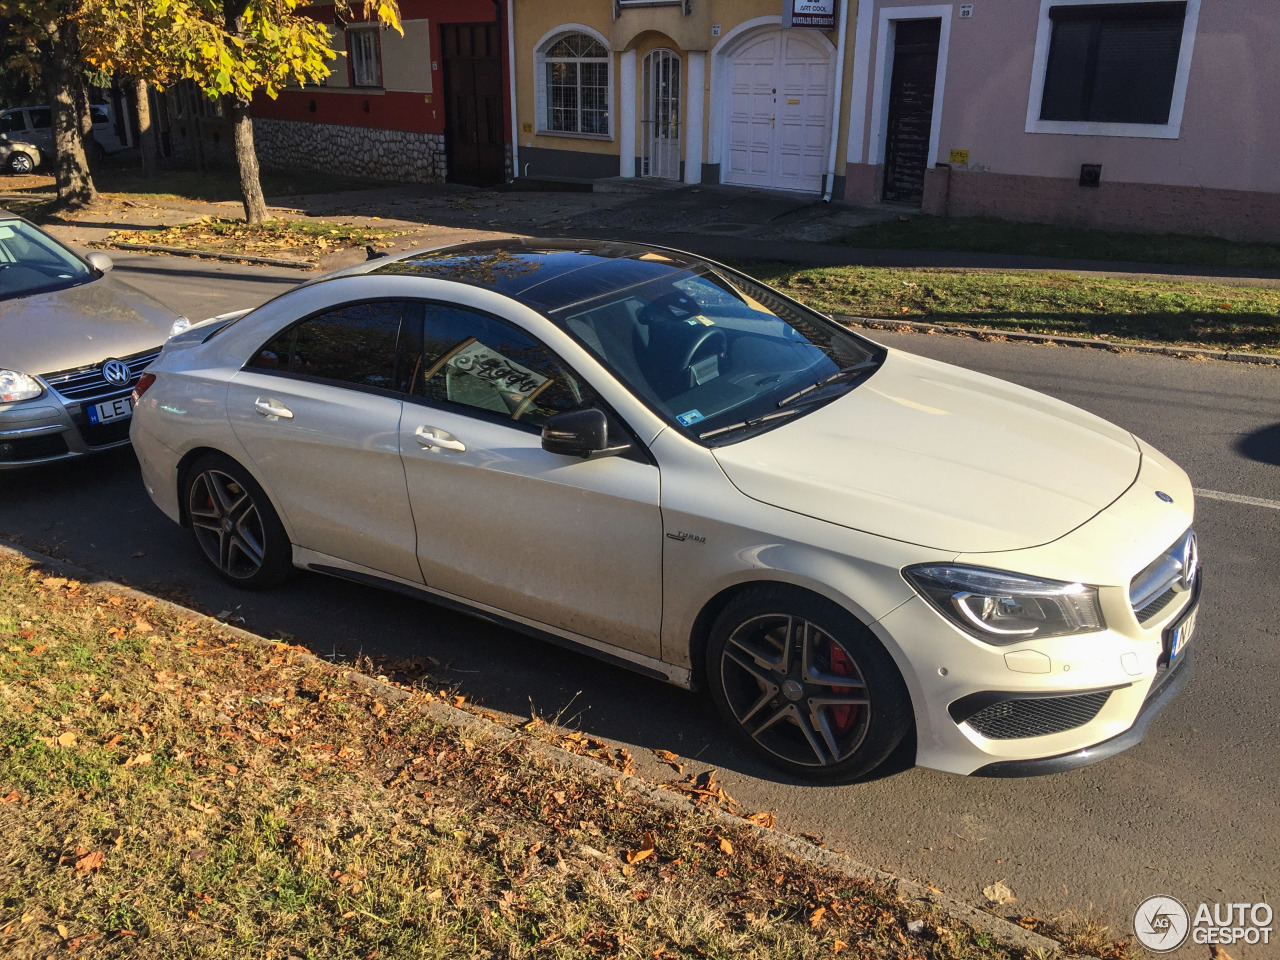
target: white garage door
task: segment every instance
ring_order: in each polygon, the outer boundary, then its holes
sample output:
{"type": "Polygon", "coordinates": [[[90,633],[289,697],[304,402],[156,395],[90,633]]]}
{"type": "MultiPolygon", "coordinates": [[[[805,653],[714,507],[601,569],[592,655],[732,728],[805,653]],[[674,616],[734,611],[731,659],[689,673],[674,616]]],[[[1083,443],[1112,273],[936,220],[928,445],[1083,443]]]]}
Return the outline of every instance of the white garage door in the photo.
{"type": "Polygon", "coordinates": [[[821,191],[826,154],[829,146],[834,75],[831,51],[808,31],[773,28],[749,38],[727,55],[730,95],[728,104],[726,166],[722,177],[725,183],[814,192],[821,191]]]}

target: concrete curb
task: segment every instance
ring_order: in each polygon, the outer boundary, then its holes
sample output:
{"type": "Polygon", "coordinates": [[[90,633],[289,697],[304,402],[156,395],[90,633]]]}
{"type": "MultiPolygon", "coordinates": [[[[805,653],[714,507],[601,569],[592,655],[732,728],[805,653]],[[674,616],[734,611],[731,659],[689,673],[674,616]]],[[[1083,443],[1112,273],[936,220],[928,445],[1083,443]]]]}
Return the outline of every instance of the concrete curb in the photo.
{"type": "Polygon", "coordinates": [[[290,268],[309,271],[318,267],[318,261],[258,256],[245,254],[231,254],[222,252],[155,244],[107,241],[90,241],[87,246],[97,248],[160,253],[169,255],[290,268]]]}
{"type": "MultiPolygon", "coordinates": [[[[904,897],[928,905],[1007,946],[1062,957],[1062,944],[969,905],[938,893],[924,885],[860,863],[847,854],[824,849],[808,841],[746,820],[713,806],[698,804],[679,794],[633,775],[628,775],[593,760],[489,721],[437,699],[418,705],[421,712],[444,725],[504,743],[520,742],[524,747],[546,759],[572,768],[585,775],[618,784],[663,808],[688,816],[706,816],[727,826],[750,830],[766,843],[802,861],[857,879],[884,883],[904,897]]],[[[106,579],[74,563],[47,555],[0,539],[0,556],[25,558],[54,573],[83,582],[89,592],[152,602],[171,613],[198,621],[234,639],[271,648],[276,642],[169,600],[106,579]]],[[[297,651],[300,657],[322,669],[331,671],[389,703],[403,703],[414,695],[399,687],[339,666],[306,651],[297,651]]]]}
{"type": "Polygon", "coordinates": [[[943,325],[917,321],[870,318],[847,315],[833,315],[833,319],[846,325],[899,332],[917,332],[964,336],[984,340],[993,339],[1098,349],[1116,353],[1132,352],[1157,354],[1180,358],[1212,359],[1233,362],[1280,366],[1280,355],[1260,354],[1215,350],[1203,348],[1133,344],[1108,340],[1037,334],[955,325],[943,325]]]}

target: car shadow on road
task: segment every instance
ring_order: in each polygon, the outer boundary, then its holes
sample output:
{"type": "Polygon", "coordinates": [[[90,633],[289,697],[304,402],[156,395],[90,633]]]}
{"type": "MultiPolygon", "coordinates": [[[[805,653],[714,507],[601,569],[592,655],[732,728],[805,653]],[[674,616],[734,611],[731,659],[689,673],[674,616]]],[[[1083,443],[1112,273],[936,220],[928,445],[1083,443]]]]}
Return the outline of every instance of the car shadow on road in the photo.
{"type": "Polygon", "coordinates": [[[1270,465],[1280,466],[1280,422],[1255,431],[1238,439],[1235,444],[1236,452],[1253,461],[1270,465]]]}

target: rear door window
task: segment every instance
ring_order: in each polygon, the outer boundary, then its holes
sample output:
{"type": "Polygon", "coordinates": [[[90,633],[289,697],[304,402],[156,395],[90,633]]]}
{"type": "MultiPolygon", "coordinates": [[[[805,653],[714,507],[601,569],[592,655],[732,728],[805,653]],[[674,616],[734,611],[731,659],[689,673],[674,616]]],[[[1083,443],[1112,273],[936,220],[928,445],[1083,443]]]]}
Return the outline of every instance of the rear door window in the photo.
{"type": "Polygon", "coordinates": [[[398,363],[402,355],[400,342],[405,326],[415,327],[422,305],[410,301],[384,300],[350,304],[314,316],[291,326],[263,345],[246,364],[246,369],[284,374],[391,393],[402,393],[406,389],[411,372],[398,363]]]}

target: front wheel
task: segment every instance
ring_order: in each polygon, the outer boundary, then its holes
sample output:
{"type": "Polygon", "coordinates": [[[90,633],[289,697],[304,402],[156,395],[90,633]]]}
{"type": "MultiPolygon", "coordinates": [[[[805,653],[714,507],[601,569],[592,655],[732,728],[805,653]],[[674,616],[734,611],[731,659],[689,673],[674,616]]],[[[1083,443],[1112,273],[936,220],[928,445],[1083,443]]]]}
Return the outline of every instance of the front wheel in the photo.
{"type": "Polygon", "coordinates": [[[714,623],[707,651],[708,682],[717,707],[745,743],[774,765],[799,777],[841,782],[855,779],[875,769],[891,754],[912,727],[910,696],[889,654],[865,626],[837,604],[782,584],[756,587],[732,600],[714,623]]]}
{"type": "Polygon", "coordinates": [[[29,174],[35,169],[35,163],[32,157],[25,152],[15,151],[10,156],[8,163],[9,171],[16,175],[22,175],[29,174]]]}
{"type": "Polygon", "coordinates": [[[184,493],[187,514],[194,537],[206,558],[223,578],[235,585],[250,589],[259,589],[279,583],[292,572],[292,546],[278,516],[262,488],[240,464],[220,454],[212,454],[201,458],[189,471],[184,493]]]}

